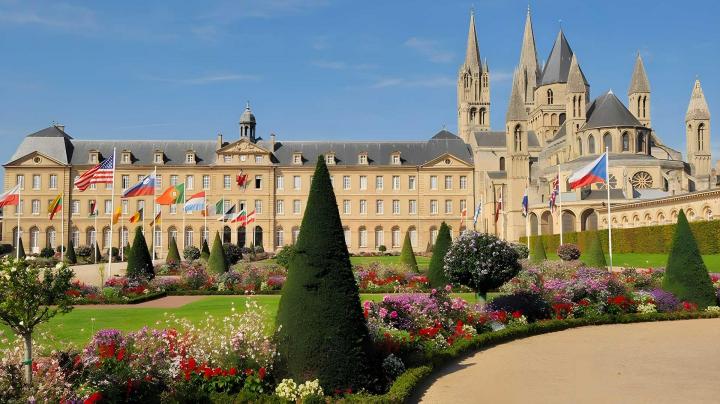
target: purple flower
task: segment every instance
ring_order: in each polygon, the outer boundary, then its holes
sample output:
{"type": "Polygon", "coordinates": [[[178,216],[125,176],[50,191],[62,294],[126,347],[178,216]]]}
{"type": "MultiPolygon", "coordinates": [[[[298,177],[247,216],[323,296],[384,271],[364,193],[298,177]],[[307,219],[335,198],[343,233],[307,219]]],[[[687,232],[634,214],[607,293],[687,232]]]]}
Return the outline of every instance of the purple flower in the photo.
{"type": "Polygon", "coordinates": [[[680,302],[672,293],[659,288],[651,291],[652,296],[655,301],[656,308],[658,312],[670,312],[675,311],[679,308],[680,302]]]}

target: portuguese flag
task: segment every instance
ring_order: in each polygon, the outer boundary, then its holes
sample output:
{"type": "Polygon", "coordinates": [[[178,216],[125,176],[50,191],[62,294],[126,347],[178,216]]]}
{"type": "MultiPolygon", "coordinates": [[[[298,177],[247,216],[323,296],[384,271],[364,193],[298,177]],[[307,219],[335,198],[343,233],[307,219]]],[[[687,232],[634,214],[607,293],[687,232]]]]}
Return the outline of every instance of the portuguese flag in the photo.
{"type": "Polygon", "coordinates": [[[48,207],[49,219],[51,220],[53,219],[55,214],[62,210],[62,194],[59,195],[55,197],[51,202],[48,207]]]}
{"type": "Polygon", "coordinates": [[[184,203],[184,197],[185,185],[186,184],[183,183],[170,187],[163,192],[163,194],[156,199],[157,203],[161,205],[171,205],[175,204],[184,203]]]}

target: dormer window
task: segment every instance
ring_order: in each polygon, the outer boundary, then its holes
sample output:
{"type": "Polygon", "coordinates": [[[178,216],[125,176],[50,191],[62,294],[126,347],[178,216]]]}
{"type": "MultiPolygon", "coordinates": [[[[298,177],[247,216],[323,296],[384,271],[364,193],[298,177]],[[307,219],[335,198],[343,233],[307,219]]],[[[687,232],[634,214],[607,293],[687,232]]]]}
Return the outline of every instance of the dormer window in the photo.
{"type": "Polygon", "coordinates": [[[358,163],[360,164],[367,165],[368,163],[368,157],[367,153],[361,153],[358,157],[358,163]]]}
{"type": "Polygon", "coordinates": [[[89,157],[89,163],[93,164],[97,164],[99,161],[99,152],[94,150],[90,152],[89,157]]]}
{"type": "Polygon", "coordinates": [[[131,152],[129,151],[123,151],[121,155],[121,163],[126,164],[131,164],[132,160],[131,159],[131,152]]]}
{"type": "Polygon", "coordinates": [[[187,164],[193,164],[196,162],[195,157],[196,157],[194,152],[190,151],[188,151],[187,153],[186,151],[185,162],[187,164]]]}
{"type": "Polygon", "coordinates": [[[327,153],[325,157],[327,166],[328,165],[334,165],[336,161],[335,158],[335,154],[333,153],[327,153]]]}
{"type": "Polygon", "coordinates": [[[391,164],[396,165],[400,165],[401,163],[400,153],[398,152],[391,154],[391,164]]]}
{"type": "Polygon", "coordinates": [[[164,162],[164,153],[160,151],[156,151],[154,154],[154,164],[163,164],[164,162]]]}
{"type": "Polygon", "coordinates": [[[293,164],[299,165],[302,164],[302,154],[298,152],[295,152],[293,155],[293,164]]]}

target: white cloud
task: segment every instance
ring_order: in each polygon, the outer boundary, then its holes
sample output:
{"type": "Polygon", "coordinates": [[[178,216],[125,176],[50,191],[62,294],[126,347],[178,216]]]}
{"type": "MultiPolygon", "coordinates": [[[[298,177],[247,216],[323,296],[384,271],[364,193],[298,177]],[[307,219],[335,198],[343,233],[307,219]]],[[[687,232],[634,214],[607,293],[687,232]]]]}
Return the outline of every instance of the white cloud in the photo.
{"type": "Polygon", "coordinates": [[[143,77],[146,80],[188,85],[201,85],[235,81],[255,81],[260,79],[260,77],[255,75],[241,74],[214,74],[210,75],[204,75],[196,77],[186,78],[175,78],[151,76],[143,77]]]}
{"type": "Polygon", "coordinates": [[[381,78],[371,85],[371,88],[381,89],[384,88],[397,87],[426,88],[455,87],[456,83],[454,78],[443,76],[433,76],[435,77],[417,78],[410,79],[404,78],[381,78]]]}
{"type": "Polygon", "coordinates": [[[415,37],[411,37],[403,44],[412,49],[413,49],[433,62],[438,63],[447,63],[453,61],[454,54],[451,52],[442,48],[438,41],[425,39],[415,37]]]}
{"type": "Polygon", "coordinates": [[[54,3],[41,7],[26,7],[21,3],[10,4],[6,3],[0,7],[0,22],[17,25],[33,25],[56,29],[74,31],[79,31],[96,30],[98,26],[95,13],[89,8],[75,6],[63,3],[54,3]]]}

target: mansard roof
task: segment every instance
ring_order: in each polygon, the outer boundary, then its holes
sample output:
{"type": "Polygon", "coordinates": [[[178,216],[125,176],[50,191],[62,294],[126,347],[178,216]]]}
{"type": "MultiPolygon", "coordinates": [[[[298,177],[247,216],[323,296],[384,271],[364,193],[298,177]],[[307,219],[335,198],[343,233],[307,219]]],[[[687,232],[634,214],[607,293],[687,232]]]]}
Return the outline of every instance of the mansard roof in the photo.
{"type": "Polygon", "coordinates": [[[615,95],[612,91],[608,92],[598,97],[588,106],[587,113],[587,122],[581,129],[586,129],[606,127],[629,126],[643,126],[615,95]]]}
{"type": "MultiPolygon", "coordinates": [[[[566,83],[568,78],[573,53],[562,30],[560,30],[543,69],[540,85],[559,83],[566,83]]],[[[583,79],[587,85],[587,81],[583,74],[583,79]]]]}
{"type": "Polygon", "coordinates": [[[34,152],[38,152],[63,164],[69,164],[73,151],[73,139],[60,127],[53,125],[25,137],[9,161],[11,162],[28,155],[34,152]]]}
{"type": "MultiPolygon", "coordinates": [[[[479,147],[502,148],[506,147],[506,133],[502,131],[480,131],[474,133],[476,142],[479,147]]],[[[537,135],[534,131],[528,131],[528,139],[529,147],[538,147],[540,146],[537,135]]]]}
{"type": "Polygon", "coordinates": [[[191,149],[195,154],[195,165],[204,166],[214,164],[216,160],[217,141],[204,140],[123,140],[119,141],[109,140],[73,140],[75,148],[70,164],[77,165],[88,164],[88,155],[91,150],[98,150],[104,159],[112,156],[113,148],[116,148],[116,157],[119,161],[119,154],[124,150],[131,151],[133,159],[133,164],[142,165],[154,165],[154,156],[157,150],[164,154],[164,165],[186,165],[185,160],[186,153],[191,149]]]}

